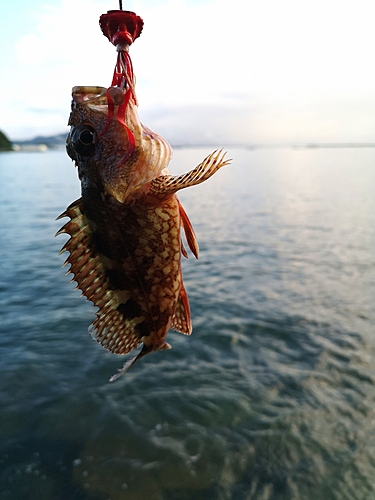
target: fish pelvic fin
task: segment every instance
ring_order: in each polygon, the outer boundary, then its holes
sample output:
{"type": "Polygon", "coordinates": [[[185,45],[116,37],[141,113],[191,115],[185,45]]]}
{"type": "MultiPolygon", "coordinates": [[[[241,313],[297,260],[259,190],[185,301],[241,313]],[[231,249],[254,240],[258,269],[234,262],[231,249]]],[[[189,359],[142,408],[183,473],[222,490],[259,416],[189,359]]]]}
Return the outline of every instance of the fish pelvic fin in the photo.
{"type": "Polygon", "coordinates": [[[182,282],[181,283],[179,297],[178,297],[174,314],[172,318],[171,327],[174,330],[185,335],[190,335],[192,331],[192,326],[189,303],[186,291],[182,282]]]}
{"type": "MultiPolygon", "coordinates": [[[[198,259],[199,248],[196,236],[193,227],[187,214],[179,200],[178,199],[179,210],[180,212],[181,224],[184,230],[186,240],[190,249],[196,258],[198,259]]],[[[181,250],[183,255],[187,258],[186,250],[185,250],[182,245],[181,250]]]]}
{"type": "Polygon", "coordinates": [[[226,153],[221,148],[220,150],[216,150],[205,158],[199,165],[192,170],[184,174],[176,176],[165,175],[155,178],[150,184],[151,191],[157,195],[166,195],[175,193],[179,190],[199,184],[210,178],[213,175],[221,168],[228,165],[231,160],[225,158],[226,153]]]}

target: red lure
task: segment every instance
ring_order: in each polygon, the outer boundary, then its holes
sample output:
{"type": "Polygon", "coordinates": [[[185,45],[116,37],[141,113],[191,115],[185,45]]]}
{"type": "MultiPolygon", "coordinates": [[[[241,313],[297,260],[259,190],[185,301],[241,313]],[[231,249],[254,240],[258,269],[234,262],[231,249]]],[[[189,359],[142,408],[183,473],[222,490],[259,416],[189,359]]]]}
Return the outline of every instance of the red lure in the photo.
{"type": "Polygon", "coordinates": [[[110,93],[114,87],[125,91],[123,103],[118,106],[116,118],[119,123],[125,127],[131,145],[127,154],[123,161],[124,162],[133,154],[135,147],[135,140],[131,131],[126,124],[126,108],[131,98],[136,105],[137,101],[134,86],[134,76],[132,62],[129,53],[129,47],[141,33],[143,28],[143,20],[133,12],[120,10],[112,10],[100,16],[99,23],[103,33],[116,48],[118,53],[116,65],[114,71],[111,87],[107,89],[108,111],[108,115],[107,122],[102,134],[106,131],[110,122],[113,118],[115,114],[115,104],[110,93]]]}

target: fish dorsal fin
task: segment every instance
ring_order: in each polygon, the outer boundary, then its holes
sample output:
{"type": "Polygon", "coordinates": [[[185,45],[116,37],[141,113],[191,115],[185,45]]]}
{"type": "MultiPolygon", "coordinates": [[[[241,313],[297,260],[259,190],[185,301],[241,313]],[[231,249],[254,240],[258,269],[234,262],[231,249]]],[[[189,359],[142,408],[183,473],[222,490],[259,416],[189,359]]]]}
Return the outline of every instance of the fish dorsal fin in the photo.
{"type": "Polygon", "coordinates": [[[179,332],[185,335],[190,335],[192,331],[192,326],[190,312],[190,308],[188,299],[186,291],[181,280],[180,292],[178,297],[174,314],[172,318],[171,329],[179,332]]]}
{"type": "Polygon", "coordinates": [[[70,254],[65,263],[71,266],[68,272],[73,274],[73,281],[78,283],[77,287],[88,300],[93,302],[99,309],[97,317],[89,329],[91,336],[106,349],[115,354],[127,354],[136,348],[142,343],[141,336],[137,327],[142,318],[124,314],[123,301],[118,292],[110,286],[106,267],[92,243],[92,233],[88,219],[84,213],[82,199],[73,202],[59,218],[66,217],[71,218],[56,234],[67,233],[70,237],[63,247],[62,252],[67,250],[70,254]]]}

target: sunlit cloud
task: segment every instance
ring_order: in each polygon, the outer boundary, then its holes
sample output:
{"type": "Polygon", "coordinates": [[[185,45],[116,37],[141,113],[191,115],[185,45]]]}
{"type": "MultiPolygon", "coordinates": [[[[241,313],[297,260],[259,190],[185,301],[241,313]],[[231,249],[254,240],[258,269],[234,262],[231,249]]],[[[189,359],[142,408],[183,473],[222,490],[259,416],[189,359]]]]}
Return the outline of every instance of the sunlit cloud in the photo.
{"type": "MultiPolygon", "coordinates": [[[[360,1],[351,6],[337,1],[300,2],[295,0],[254,2],[213,0],[208,2],[134,0],[123,7],[137,12],[145,21],[144,32],[130,49],[136,74],[140,116],[145,123],[177,142],[220,140],[234,143],[285,142],[316,140],[323,141],[370,140],[375,134],[374,109],[375,72],[371,63],[375,36],[368,2],[360,1]]],[[[15,59],[12,66],[4,68],[0,89],[7,99],[2,101],[0,128],[6,128],[14,138],[42,133],[59,133],[65,129],[70,106],[70,90],[75,85],[110,85],[116,57],[116,50],[101,33],[98,23],[100,14],[117,7],[117,2],[98,0],[57,0],[46,3],[36,3],[28,31],[15,40],[15,59]]]]}

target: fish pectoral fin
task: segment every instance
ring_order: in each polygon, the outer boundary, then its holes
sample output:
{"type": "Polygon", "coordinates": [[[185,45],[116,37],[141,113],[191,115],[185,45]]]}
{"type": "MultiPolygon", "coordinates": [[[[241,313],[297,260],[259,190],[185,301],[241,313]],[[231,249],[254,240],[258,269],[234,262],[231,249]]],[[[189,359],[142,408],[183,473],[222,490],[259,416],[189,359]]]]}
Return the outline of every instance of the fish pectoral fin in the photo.
{"type": "MultiPolygon", "coordinates": [[[[186,240],[190,249],[196,258],[198,259],[199,248],[196,236],[193,228],[189,218],[187,214],[179,200],[178,199],[179,210],[180,212],[181,224],[184,230],[186,240]]],[[[188,256],[182,244],[181,250],[183,255],[186,257],[188,256]]]]}
{"type": "Polygon", "coordinates": [[[171,329],[172,329],[185,335],[190,335],[192,331],[192,325],[190,313],[190,308],[188,299],[186,291],[182,282],[181,281],[180,293],[178,297],[174,314],[172,318],[171,329]]]}
{"type": "Polygon", "coordinates": [[[164,194],[162,195],[173,194],[179,190],[199,184],[210,178],[216,172],[221,168],[229,164],[231,160],[225,158],[226,153],[222,149],[215,151],[209,155],[196,167],[192,170],[184,174],[176,176],[160,176],[151,181],[150,190],[156,194],[164,194]]]}

